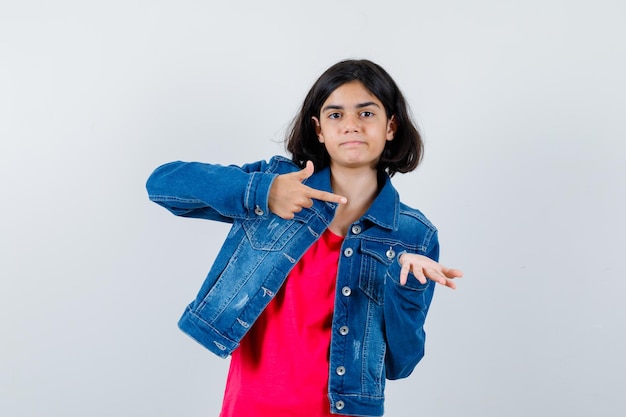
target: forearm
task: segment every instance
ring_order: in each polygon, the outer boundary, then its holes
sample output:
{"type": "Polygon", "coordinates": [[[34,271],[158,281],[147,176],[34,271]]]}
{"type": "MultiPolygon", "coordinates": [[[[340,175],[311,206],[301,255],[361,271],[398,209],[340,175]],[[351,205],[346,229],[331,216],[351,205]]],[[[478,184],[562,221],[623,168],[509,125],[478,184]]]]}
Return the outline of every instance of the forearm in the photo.
{"type": "Polygon", "coordinates": [[[265,165],[263,161],[241,167],[177,161],[160,166],[149,176],[146,186],[150,200],[164,207],[176,215],[188,217],[197,217],[216,220],[227,221],[238,218],[258,217],[260,213],[266,214],[269,189],[276,175],[262,172],[265,165]]]}
{"type": "Polygon", "coordinates": [[[425,284],[421,284],[411,275],[407,284],[401,285],[399,281],[400,265],[393,265],[389,269],[386,279],[384,313],[385,320],[386,338],[388,349],[386,358],[387,374],[387,379],[397,379],[407,377],[424,355],[425,336],[424,325],[436,283],[429,280],[425,284]]]}
{"type": "MultiPolygon", "coordinates": [[[[425,339],[424,325],[434,292],[436,283],[429,279],[422,284],[411,272],[405,284],[401,284],[400,278],[402,266],[400,262],[401,254],[397,259],[389,266],[386,277],[384,310],[386,334],[388,349],[386,360],[388,379],[395,379],[407,377],[424,355],[425,339]]],[[[436,234],[426,255],[426,257],[438,262],[439,252],[439,245],[436,234]]]]}

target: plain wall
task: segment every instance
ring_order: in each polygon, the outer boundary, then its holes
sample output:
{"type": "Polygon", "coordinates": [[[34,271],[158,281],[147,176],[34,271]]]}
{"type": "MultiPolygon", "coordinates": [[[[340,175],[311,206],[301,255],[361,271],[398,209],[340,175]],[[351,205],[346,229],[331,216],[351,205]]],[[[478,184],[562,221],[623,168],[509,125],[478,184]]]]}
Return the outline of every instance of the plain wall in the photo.
{"type": "Polygon", "coordinates": [[[222,224],[174,217],[147,199],[144,182],[156,166],[175,159],[241,164],[282,153],[284,131],[313,82],[327,67],[344,58],[370,58],[386,68],[404,91],[426,141],[425,162],[413,173],[393,177],[405,203],[421,209],[440,228],[441,262],[466,272],[455,292],[438,287],[427,322],[426,357],[409,378],[387,384],[387,416],[626,416],[625,276],[622,264],[625,241],[626,7],[622,1],[367,1],[121,1],[93,2],[60,0],[55,2],[3,1],[0,7],[0,240],[0,415],[8,417],[150,416],[218,415],[228,365],[179,331],[175,325],[185,306],[194,298],[229,227],[222,224]]]}

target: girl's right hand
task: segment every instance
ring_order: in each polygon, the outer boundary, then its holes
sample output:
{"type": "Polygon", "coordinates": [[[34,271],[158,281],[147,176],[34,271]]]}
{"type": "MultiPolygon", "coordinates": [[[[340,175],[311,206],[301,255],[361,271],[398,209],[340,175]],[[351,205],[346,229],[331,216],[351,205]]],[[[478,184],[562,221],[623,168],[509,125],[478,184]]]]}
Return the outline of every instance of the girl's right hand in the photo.
{"type": "Polygon", "coordinates": [[[299,212],[304,208],[310,208],[313,204],[312,199],[343,204],[347,203],[347,198],[328,192],[315,189],[301,183],[313,174],[314,168],[312,161],[307,161],[305,168],[300,171],[286,174],[279,175],[275,179],[270,189],[268,204],[270,210],[275,214],[284,219],[293,219],[295,213],[299,212]]]}

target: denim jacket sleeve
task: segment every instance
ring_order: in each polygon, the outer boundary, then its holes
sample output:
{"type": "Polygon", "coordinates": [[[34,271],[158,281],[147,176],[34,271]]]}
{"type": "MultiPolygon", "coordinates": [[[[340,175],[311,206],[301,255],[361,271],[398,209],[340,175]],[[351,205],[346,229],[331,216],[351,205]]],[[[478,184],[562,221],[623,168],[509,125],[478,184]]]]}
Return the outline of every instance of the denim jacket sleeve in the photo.
{"type": "MultiPolygon", "coordinates": [[[[423,328],[428,310],[433,296],[435,284],[431,279],[422,285],[411,273],[407,282],[404,286],[400,285],[399,279],[401,267],[398,258],[388,268],[386,279],[384,312],[387,347],[386,364],[386,378],[392,380],[408,377],[424,355],[425,333],[423,328]]],[[[439,252],[439,246],[436,231],[425,255],[438,262],[439,252]]]]}
{"type": "Polygon", "coordinates": [[[268,203],[269,188],[277,174],[269,172],[270,163],[263,161],[247,164],[240,167],[232,165],[226,166],[205,163],[176,161],[159,166],[148,178],[146,186],[150,200],[164,207],[175,215],[215,220],[232,223],[234,219],[244,219],[254,217],[267,216],[269,212],[268,203]]]}

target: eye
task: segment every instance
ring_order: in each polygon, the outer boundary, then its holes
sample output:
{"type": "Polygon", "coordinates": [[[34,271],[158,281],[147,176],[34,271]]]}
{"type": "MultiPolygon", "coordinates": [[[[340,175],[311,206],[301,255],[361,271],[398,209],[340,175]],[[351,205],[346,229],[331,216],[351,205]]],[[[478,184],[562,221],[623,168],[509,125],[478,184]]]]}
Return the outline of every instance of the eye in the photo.
{"type": "Polygon", "coordinates": [[[370,111],[363,111],[362,113],[361,111],[361,116],[365,118],[371,117],[374,116],[374,113],[370,111]]]}
{"type": "Polygon", "coordinates": [[[330,113],[328,116],[329,119],[337,119],[341,117],[341,114],[337,112],[333,112],[335,113],[330,113]]]}

